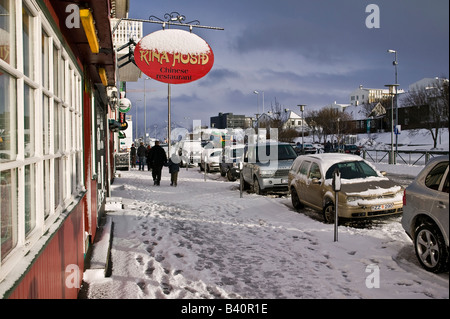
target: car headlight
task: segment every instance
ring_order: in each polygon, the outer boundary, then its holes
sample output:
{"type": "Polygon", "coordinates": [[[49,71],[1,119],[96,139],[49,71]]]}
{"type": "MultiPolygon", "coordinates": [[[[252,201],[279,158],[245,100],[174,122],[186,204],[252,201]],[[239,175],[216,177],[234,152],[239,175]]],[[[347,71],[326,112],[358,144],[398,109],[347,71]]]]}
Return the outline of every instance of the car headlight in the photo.
{"type": "Polygon", "coordinates": [[[274,172],[270,170],[260,170],[260,176],[263,177],[272,177],[274,174],[274,172]]]}
{"type": "Polygon", "coordinates": [[[359,196],[348,196],[347,198],[347,202],[353,202],[361,200],[363,200],[363,197],[359,196]]]}

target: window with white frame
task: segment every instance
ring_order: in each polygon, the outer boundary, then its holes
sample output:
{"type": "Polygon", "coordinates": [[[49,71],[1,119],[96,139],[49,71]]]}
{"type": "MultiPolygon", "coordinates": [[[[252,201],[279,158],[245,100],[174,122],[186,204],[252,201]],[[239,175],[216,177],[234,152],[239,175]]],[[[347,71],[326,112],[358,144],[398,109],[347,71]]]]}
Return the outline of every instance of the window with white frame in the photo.
{"type": "Polygon", "coordinates": [[[0,230],[0,282],[26,251],[23,247],[30,246],[41,237],[64,210],[84,188],[83,182],[82,117],[82,76],[78,66],[64,45],[44,14],[27,0],[0,0],[0,230]]]}

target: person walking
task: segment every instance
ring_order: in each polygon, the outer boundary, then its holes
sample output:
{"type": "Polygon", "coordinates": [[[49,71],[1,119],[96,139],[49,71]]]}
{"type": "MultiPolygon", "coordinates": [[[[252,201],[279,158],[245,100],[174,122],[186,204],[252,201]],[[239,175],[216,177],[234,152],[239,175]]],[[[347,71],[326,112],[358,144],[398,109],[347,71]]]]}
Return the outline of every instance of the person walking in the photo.
{"type": "Polygon", "coordinates": [[[177,183],[179,168],[180,159],[179,156],[175,153],[171,155],[171,157],[168,162],[169,173],[171,174],[171,186],[177,186],[177,183]]]}
{"type": "Polygon", "coordinates": [[[325,153],[331,152],[332,146],[333,145],[329,142],[331,141],[327,141],[325,145],[325,153]]]}
{"type": "Polygon", "coordinates": [[[155,185],[159,186],[160,184],[162,167],[166,165],[167,163],[167,158],[166,154],[164,150],[160,145],[160,144],[159,140],[155,141],[155,145],[151,148],[148,160],[149,161],[152,168],[152,174],[153,180],[155,185]]]}
{"type": "Polygon", "coordinates": [[[143,142],[141,142],[140,145],[137,150],[137,154],[139,161],[139,170],[144,170],[144,162],[146,153],[146,149],[143,142]]]}
{"type": "Polygon", "coordinates": [[[148,145],[146,151],[147,164],[148,170],[149,172],[151,169],[151,162],[148,160],[150,156],[151,147],[152,146],[148,145]]]}
{"type": "Polygon", "coordinates": [[[135,168],[136,166],[136,148],[133,143],[130,150],[131,164],[131,168],[135,168]]]}

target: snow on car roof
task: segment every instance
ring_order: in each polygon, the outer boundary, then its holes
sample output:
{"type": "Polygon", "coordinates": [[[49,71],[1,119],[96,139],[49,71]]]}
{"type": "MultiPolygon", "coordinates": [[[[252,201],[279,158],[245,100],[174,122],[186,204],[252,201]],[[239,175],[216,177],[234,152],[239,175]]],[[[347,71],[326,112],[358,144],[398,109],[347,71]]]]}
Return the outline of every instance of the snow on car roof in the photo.
{"type": "Polygon", "coordinates": [[[359,156],[350,154],[342,153],[320,153],[322,154],[317,154],[301,155],[304,156],[311,157],[319,159],[323,165],[323,167],[329,167],[337,162],[355,161],[362,160],[364,160],[359,156]]]}

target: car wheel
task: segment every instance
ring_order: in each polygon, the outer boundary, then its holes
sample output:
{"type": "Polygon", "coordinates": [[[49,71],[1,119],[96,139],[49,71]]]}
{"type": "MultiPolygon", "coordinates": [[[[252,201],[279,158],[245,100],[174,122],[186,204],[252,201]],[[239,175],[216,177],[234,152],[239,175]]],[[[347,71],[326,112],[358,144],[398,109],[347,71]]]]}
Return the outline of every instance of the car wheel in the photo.
{"type": "Polygon", "coordinates": [[[428,271],[435,273],[439,273],[448,270],[448,253],[443,236],[437,227],[431,224],[422,224],[416,229],[414,242],[416,255],[421,265],[428,271]]]}
{"type": "Polygon", "coordinates": [[[233,175],[231,170],[228,170],[226,174],[229,181],[236,181],[236,179],[233,175]]]}
{"type": "Polygon", "coordinates": [[[330,224],[334,223],[335,217],[335,208],[334,203],[330,202],[328,202],[323,209],[323,213],[324,221],[325,223],[330,224]]]}
{"type": "Polygon", "coordinates": [[[254,194],[255,193],[259,195],[263,194],[262,193],[258,179],[255,177],[253,185],[254,194]]]}
{"type": "Polygon", "coordinates": [[[299,209],[303,208],[303,206],[300,201],[298,194],[295,188],[293,186],[291,189],[291,198],[292,204],[295,209],[299,209]]]}

